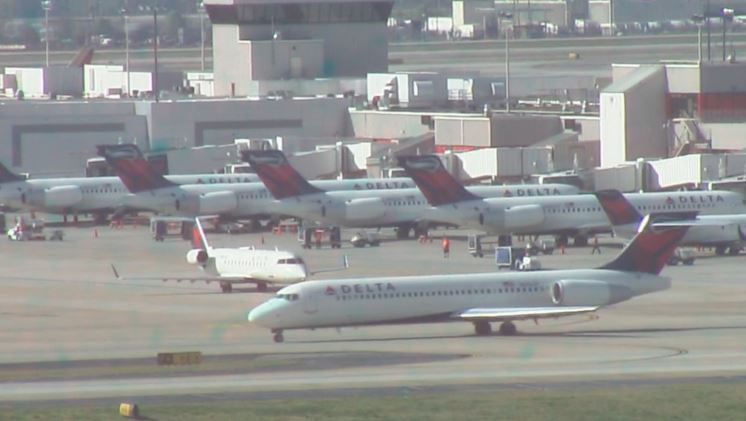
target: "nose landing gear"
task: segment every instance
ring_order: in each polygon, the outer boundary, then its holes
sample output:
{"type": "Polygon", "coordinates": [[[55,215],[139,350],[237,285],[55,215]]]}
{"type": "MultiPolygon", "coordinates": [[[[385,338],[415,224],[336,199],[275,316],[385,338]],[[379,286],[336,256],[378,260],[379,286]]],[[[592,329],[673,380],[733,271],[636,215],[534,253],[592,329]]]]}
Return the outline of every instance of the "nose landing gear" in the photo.
{"type": "Polygon", "coordinates": [[[282,343],[284,340],[282,330],[272,330],[273,335],[273,339],[275,343],[282,343]]]}

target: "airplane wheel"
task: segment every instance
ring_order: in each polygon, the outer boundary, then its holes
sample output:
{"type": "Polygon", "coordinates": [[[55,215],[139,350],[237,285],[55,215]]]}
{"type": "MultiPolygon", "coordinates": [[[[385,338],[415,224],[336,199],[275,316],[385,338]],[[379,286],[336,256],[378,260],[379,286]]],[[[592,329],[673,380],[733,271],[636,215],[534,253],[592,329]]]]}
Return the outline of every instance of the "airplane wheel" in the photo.
{"type": "Polygon", "coordinates": [[[491,326],[489,322],[481,321],[479,322],[475,322],[474,325],[476,335],[481,336],[486,336],[491,334],[492,332],[491,326]]]}
{"type": "Polygon", "coordinates": [[[260,292],[266,292],[268,288],[267,284],[265,283],[257,283],[257,290],[260,292]]]}
{"type": "Polygon", "coordinates": [[[517,329],[515,325],[511,322],[503,322],[500,327],[500,334],[506,336],[511,336],[516,334],[517,333],[517,329]]]}
{"type": "Polygon", "coordinates": [[[228,283],[221,283],[220,286],[223,293],[231,293],[232,291],[232,284],[228,283]]]}
{"type": "Polygon", "coordinates": [[[285,340],[284,339],[282,332],[281,331],[274,334],[273,339],[275,343],[281,343],[285,340]]]}
{"type": "Polygon", "coordinates": [[[726,251],[726,247],[724,246],[717,246],[715,249],[715,251],[716,255],[721,256],[725,255],[726,251]]]}

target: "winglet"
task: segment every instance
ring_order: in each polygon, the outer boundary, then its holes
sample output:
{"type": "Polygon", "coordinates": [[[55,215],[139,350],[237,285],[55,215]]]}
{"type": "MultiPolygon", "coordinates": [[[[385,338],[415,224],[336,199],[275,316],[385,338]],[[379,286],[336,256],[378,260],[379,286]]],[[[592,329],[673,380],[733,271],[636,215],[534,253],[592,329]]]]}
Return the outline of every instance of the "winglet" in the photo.
{"type": "Polygon", "coordinates": [[[480,199],[480,197],[475,195],[464,188],[462,184],[446,170],[439,158],[435,155],[421,155],[419,156],[402,156],[398,157],[398,165],[405,169],[407,173],[414,181],[427,199],[430,204],[435,206],[460,202],[480,199]]]}
{"type": "Polygon", "coordinates": [[[114,274],[115,278],[119,280],[121,278],[114,264],[110,264],[111,267],[114,274]]]}
{"type": "Polygon", "coordinates": [[[124,184],[131,193],[136,193],[166,187],[174,186],[175,184],[156,171],[154,167],[146,160],[137,146],[133,144],[123,144],[119,145],[97,145],[97,151],[98,155],[104,157],[107,162],[112,166],[124,184]]]}
{"type": "Polygon", "coordinates": [[[638,224],[643,220],[643,216],[627,199],[619,190],[608,189],[610,190],[602,190],[594,193],[612,225],[615,226],[625,225],[634,223],[638,224]]]}
{"type": "Polygon", "coordinates": [[[656,275],[660,273],[670,257],[674,252],[680,241],[686,233],[690,225],[684,221],[678,226],[669,226],[662,228],[653,228],[652,220],[650,215],[645,215],[638,229],[638,233],[614,260],[601,267],[603,269],[633,272],[648,273],[656,275]]]}
{"type": "Polygon", "coordinates": [[[315,275],[320,273],[329,272],[334,272],[338,271],[347,270],[349,267],[349,262],[348,257],[347,255],[343,255],[342,260],[342,266],[339,267],[325,268],[313,271],[310,271],[310,275],[315,275]]]}
{"type": "Polygon", "coordinates": [[[250,164],[267,188],[276,199],[280,199],[308,194],[321,192],[322,190],[313,186],[299,173],[290,165],[282,151],[276,150],[249,150],[247,151],[242,151],[242,159],[250,164]]]}
{"type": "Polygon", "coordinates": [[[0,163],[0,183],[10,182],[17,181],[22,181],[26,179],[24,177],[9,170],[4,164],[0,163]]]}

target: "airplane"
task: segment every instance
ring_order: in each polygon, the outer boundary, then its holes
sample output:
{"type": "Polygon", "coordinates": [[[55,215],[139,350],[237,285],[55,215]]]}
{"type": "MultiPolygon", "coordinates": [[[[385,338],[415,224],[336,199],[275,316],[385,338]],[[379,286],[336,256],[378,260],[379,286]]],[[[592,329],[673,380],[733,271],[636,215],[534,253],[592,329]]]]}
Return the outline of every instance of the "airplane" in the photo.
{"type": "MultiPolygon", "coordinates": [[[[423,193],[431,206],[424,214],[427,219],[502,235],[518,234],[525,235],[553,234],[561,238],[559,242],[566,243],[567,236],[574,236],[576,245],[587,243],[588,235],[611,230],[610,223],[597,198],[591,194],[580,194],[557,196],[496,198],[484,198],[465,189],[443,166],[439,158],[435,155],[399,156],[399,164],[412,178],[423,193]]],[[[733,191],[701,191],[633,193],[624,196],[644,213],[677,212],[697,212],[701,214],[731,214],[746,213],[746,207],[743,196],[733,191]]]]}
{"type": "MultiPolygon", "coordinates": [[[[746,241],[746,214],[693,215],[689,212],[672,212],[666,215],[671,218],[690,221],[692,225],[680,244],[686,246],[704,246],[715,247],[716,254],[723,255],[727,252],[732,255],[738,254],[746,241]]],[[[635,207],[621,192],[614,190],[603,190],[595,193],[600,203],[612,224],[615,234],[627,239],[633,236],[636,228],[644,217],[640,211],[641,206],[635,207]]]]}
{"type": "MultiPolygon", "coordinates": [[[[10,208],[32,210],[66,215],[92,213],[100,224],[108,214],[123,210],[124,196],[130,195],[119,177],[81,177],[28,179],[12,172],[0,162],[0,205],[10,208]]],[[[175,184],[190,184],[209,185],[219,183],[246,183],[259,181],[255,174],[196,174],[186,175],[165,176],[166,180],[175,184]]]]}
{"type": "Polygon", "coordinates": [[[165,282],[170,280],[195,282],[202,281],[207,283],[218,282],[223,293],[231,293],[235,284],[251,283],[256,284],[258,292],[265,292],[270,284],[281,285],[286,285],[304,281],[311,275],[345,269],[349,266],[347,256],[343,256],[343,267],[309,271],[305,262],[301,257],[291,252],[278,250],[258,249],[251,247],[227,248],[214,248],[209,244],[199,219],[195,218],[193,241],[193,249],[187,252],[186,257],[187,262],[193,265],[197,265],[207,276],[197,277],[135,277],[123,278],[112,264],[112,269],[116,278],[120,280],[161,280],[165,282]]]}
{"type": "MultiPolygon", "coordinates": [[[[149,210],[163,214],[181,216],[189,220],[196,216],[216,214],[231,218],[254,218],[284,214],[277,210],[276,202],[263,183],[178,185],[158,173],[143,156],[138,148],[130,143],[121,145],[101,145],[97,147],[99,155],[104,157],[115,170],[131,194],[126,197],[124,201],[128,207],[149,210]]],[[[410,178],[395,178],[386,180],[376,179],[325,180],[311,182],[315,188],[333,191],[338,190],[352,190],[361,192],[373,190],[394,190],[407,189],[414,192],[414,184],[410,178]]]]}
{"type": "MultiPolygon", "coordinates": [[[[276,212],[326,225],[331,225],[360,228],[375,228],[387,226],[396,226],[398,238],[406,238],[410,230],[414,227],[416,237],[428,222],[422,219],[423,214],[429,207],[423,194],[417,189],[402,189],[387,191],[327,191],[321,186],[309,183],[291,166],[282,152],[278,150],[251,150],[242,152],[242,159],[250,164],[276,200],[276,212]]],[[[541,185],[479,186],[469,188],[469,194],[479,194],[490,197],[528,197],[573,194],[579,191],[575,186],[558,184],[541,185]]]]}
{"type": "Polygon", "coordinates": [[[307,281],[281,289],[274,297],[248,312],[248,321],[271,330],[275,342],[283,342],[283,330],[298,329],[335,328],[353,326],[458,321],[472,322],[477,335],[489,335],[492,331],[491,322],[501,322],[499,332],[503,335],[515,335],[517,331],[514,321],[561,317],[595,312],[601,308],[645,294],[670,288],[670,279],[658,276],[689,226],[652,229],[648,215],[641,224],[639,232],[615,259],[599,268],[559,270],[513,273],[487,273],[307,281]]]}

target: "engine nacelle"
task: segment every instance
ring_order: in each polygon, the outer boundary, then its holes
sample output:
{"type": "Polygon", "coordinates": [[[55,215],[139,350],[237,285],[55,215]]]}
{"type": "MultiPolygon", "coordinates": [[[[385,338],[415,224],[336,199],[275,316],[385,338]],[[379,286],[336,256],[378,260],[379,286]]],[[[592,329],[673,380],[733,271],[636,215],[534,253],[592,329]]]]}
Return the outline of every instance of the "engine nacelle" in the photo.
{"type": "Polygon", "coordinates": [[[627,300],[633,296],[632,291],[628,288],[594,280],[561,280],[556,282],[552,285],[551,292],[552,300],[554,304],[562,306],[599,306],[612,304],[627,300]]]}
{"type": "Polygon", "coordinates": [[[520,205],[507,208],[502,208],[498,206],[491,206],[485,209],[480,210],[478,216],[478,226],[483,227],[491,232],[503,233],[507,233],[518,230],[531,228],[544,222],[544,209],[539,205],[520,205]]]}
{"type": "Polygon", "coordinates": [[[202,266],[206,265],[209,257],[206,251],[202,249],[192,249],[186,254],[186,259],[188,263],[202,266]]]}
{"type": "Polygon", "coordinates": [[[177,212],[193,215],[222,214],[234,211],[238,206],[238,199],[235,193],[228,191],[206,193],[195,196],[189,196],[182,199],[177,199],[174,207],[177,212]]]}
{"type": "Polygon", "coordinates": [[[544,211],[542,206],[538,205],[520,205],[509,208],[504,211],[504,219],[505,227],[509,229],[519,229],[526,228],[541,224],[544,220],[544,211]]]}
{"type": "Polygon", "coordinates": [[[386,206],[381,198],[362,198],[358,199],[352,199],[346,202],[345,207],[345,216],[346,220],[355,222],[362,221],[373,221],[378,220],[384,217],[386,213],[386,206]]]}
{"type": "Polygon", "coordinates": [[[71,185],[67,186],[57,186],[42,190],[35,190],[25,193],[21,200],[26,204],[37,207],[56,209],[68,208],[77,204],[83,200],[83,195],[79,186],[71,185]]]}

